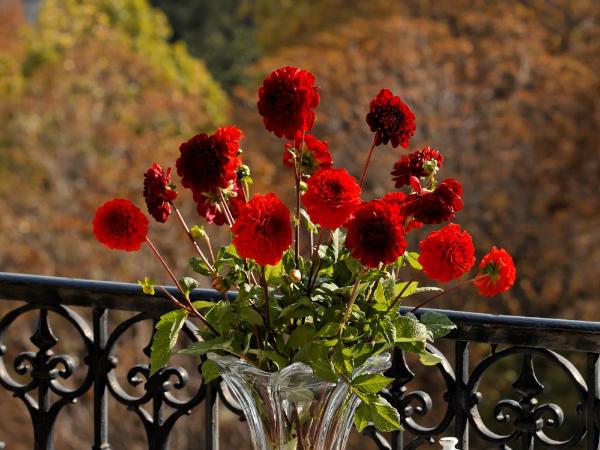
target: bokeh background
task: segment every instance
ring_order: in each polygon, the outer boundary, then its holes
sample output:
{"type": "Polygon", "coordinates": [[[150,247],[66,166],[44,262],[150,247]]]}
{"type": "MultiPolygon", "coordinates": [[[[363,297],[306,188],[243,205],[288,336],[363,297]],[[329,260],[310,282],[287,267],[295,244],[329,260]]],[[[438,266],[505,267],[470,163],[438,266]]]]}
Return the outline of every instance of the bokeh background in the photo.
{"type": "MultiPolygon", "coordinates": [[[[416,114],[417,132],[411,143],[411,151],[430,144],[446,156],[442,177],[458,178],[465,187],[465,208],[455,219],[472,233],[479,257],[495,244],[508,248],[517,262],[518,279],[512,291],[491,301],[478,298],[467,289],[439,300],[434,306],[497,313],[600,321],[600,192],[598,180],[600,173],[600,3],[594,0],[402,0],[177,0],[0,0],[0,271],[135,282],[147,275],[168,282],[150,256],[110,252],[97,244],[91,232],[91,221],[98,204],[112,197],[127,197],[142,206],[142,174],[153,161],[173,167],[180,143],[198,132],[210,132],[222,124],[235,124],[245,131],[244,158],[253,170],[255,191],[273,190],[291,200],[293,175],[281,165],[283,142],[267,133],[256,110],[256,91],[263,78],[274,69],[289,63],[314,72],[322,94],[314,134],[328,141],[336,164],[359,176],[372,135],[364,121],[370,100],[383,86],[405,99],[416,114]]],[[[378,146],[366,183],[364,198],[379,196],[394,188],[389,172],[404,150],[378,146]]],[[[150,231],[168,260],[183,274],[190,247],[176,226],[153,224],[150,231]]],[[[59,449],[86,448],[86,414],[67,411],[59,423],[59,449]]],[[[6,440],[11,450],[31,448],[24,409],[0,420],[0,440],[6,440]]],[[[141,449],[142,430],[131,415],[115,410],[114,448],[141,449]]],[[[176,448],[193,448],[201,433],[200,419],[187,419],[175,438],[176,448]]],[[[223,433],[228,444],[243,449],[244,430],[231,421],[232,433],[223,433]]],[[[189,194],[182,192],[182,210],[191,223],[198,222],[189,194]]],[[[226,241],[227,231],[210,228],[216,240],[226,241]]],[[[136,359],[134,346],[123,349],[125,361],[136,359]]],[[[132,336],[139,350],[147,329],[132,336]]],[[[411,239],[414,244],[428,230],[419,230],[411,239]]],[[[507,368],[501,377],[514,381],[514,374],[507,368]]],[[[0,407],[13,401],[0,394],[0,407]]]]}

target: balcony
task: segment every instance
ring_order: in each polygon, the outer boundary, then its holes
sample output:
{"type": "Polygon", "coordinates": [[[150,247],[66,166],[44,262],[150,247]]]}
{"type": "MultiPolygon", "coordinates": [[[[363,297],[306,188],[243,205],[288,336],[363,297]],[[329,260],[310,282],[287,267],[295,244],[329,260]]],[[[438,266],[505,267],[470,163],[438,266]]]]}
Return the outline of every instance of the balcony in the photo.
{"type": "MultiPolygon", "coordinates": [[[[2,403],[3,422],[24,404],[29,416],[34,444],[19,448],[54,450],[61,416],[78,399],[89,408],[89,443],[84,448],[99,450],[119,449],[109,426],[109,410],[121,407],[127,420],[140,422],[147,441],[140,447],[155,450],[186,448],[214,450],[228,447],[219,436],[220,418],[234,414],[241,417],[242,413],[219,383],[201,384],[197,364],[187,370],[183,367],[171,366],[149,378],[149,339],[142,344],[135,338],[133,351],[147,362],[128,365],[130,358],[120,359],[119,350],[133,327],[143,327],[150,338],[153,324],[161,314],[172,308],[165,298],[144,296],[137,285],[131,284],[0,273],[0,382],[3,389],[16,398],[2,403]],[[200,441],[175,446],[170,439],[185,416],[197,412],[201,418],[200,441]],[[70,333],[66,348],[58,336],[68,328],[70,333]],[[13,338],[16,327],[21,340],[13,338]]],[[[599,379],[600,323],[525,317],[499,316],[443,310],[459,328],[429,349],[445,359],[435,367],[423,368],[399,351],[395,353],[393,366],[387,374],[395,380],[385,395],[402,414],[405,431],[383,436],[370,427],[360,436],[353,437],[356,448],[397,450],[435,448],[431,446],[440,436],[457,436],[462,449],[598,449],[600,420],[599,379]]],[[[194,290],[193,299],[218,298],[216,291],[194,290]]],[[[185,331],[190,340],[196,339],[192,322],[186,324],[185,331]]],[[[0,443],[0,448],[18,448],[10,442],[0,443]]]]}

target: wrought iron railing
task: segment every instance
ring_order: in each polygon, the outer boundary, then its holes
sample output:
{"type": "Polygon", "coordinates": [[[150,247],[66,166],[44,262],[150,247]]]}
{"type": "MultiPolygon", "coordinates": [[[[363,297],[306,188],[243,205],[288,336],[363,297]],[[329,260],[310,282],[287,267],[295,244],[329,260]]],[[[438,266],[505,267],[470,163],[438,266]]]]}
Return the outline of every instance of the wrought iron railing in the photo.
{"type": "MultiPolygon", "coordinates": [[[[401,412],[405,431],[383,436],[370,427],[364,433],[372,448],[399,450],[425,448],[441,435],[458,436],[462,450],[469,449],[469,435],[479,441],[478,448],[525,449],[543,448],[554,449],[598,449],[600,424],[599,381],[600,323],[444,311],[459,327],[440,344],[450,348],[445,357],[437,348],[430,346],[431,351],[444,358],[435,368],[443,381],[417,390],[407,388],[418,380],[403,353],[395,352],[393,365],[388,374],[395,380],[385,395],[401,412]],[[486,397],[482,382],[485,377],[500,380],[504,361],[520,359],[512,381],[513,398],[496,398],[484,408],[486,397]],[[570,393],[538,403],[538,399],[547,396],[546,387],[536,371],[539,364],[562,373],[566,386],[550,389],[555,394],[569,387],[570,393]],[[565,353],[583,361],[580,368],[557,352],[565,353]],[[435,407],[428,388],[444,395],[435,407]],[[576,406],[566,414],[558,403],[565,402],[576,406]],[[560,433],[567,421],[570,429],[560,433]],[[479,358],[470,363],[470,356],[479,358]]],[[[126,392],[114,372],[119,362],[114,353],[118,342],[130,327],[146,321],[149,328],[157,318],[171,307],[166,299],[159,297],[148,299],[135,284],[104,282],[0,273],[0,300],[17,300],[25,303],[5,313],[0,320],[0,384],[26,405],[31,419],[35,450],[53,450],[53,430],[57,418],[68,404],[85,395],[93,397],[93,450],[110,450],[107,415],[108,402],[117,401],[131,411],[131,420],[142,420],[149,450],[169,449],[169,437],[179,418],[196,408],[204,408],[204,449],[217,450],[219,440],[218,405],[222,404],[240,416],[240,411],[216,381],[200,387],[189,397],[181,401],[172,393],[187,387],[189,374],[181,367],[169,367],[149,378],[149,365],[137,364],[127,370],[126,382],[144,389],[142,395],[134,396],[126,392]],[[75,359],[66,354],[54,354],[52,350],[58,342],[52,327],[54,314],[65,318],[76,332],[87,353],[80,363],[86,372],[77,386],[64,386],[76,367],[75,359]],[[9,359],[5,338],[7,332],[19,317],[28,312],[37,313],[37,325],[29,340],[37,349],[18,353],[9,359]],[[108,328],[108,313],[113,310],[133,311],[137,314],[108,328]],[[87,307],[91,321],[74,311],[73,307],[87,307]]],[[[214,291],[195,290],[194,298],[219,298],[214,291]]],[[[194,326],[189,322],[184,329],[191,340],[195,339],[194,326]]],[[[1,416],[9,414],[13,405],[0,405],[1,416]]],[[[138,351],[149,355],[149,346],[138,351]]]]}

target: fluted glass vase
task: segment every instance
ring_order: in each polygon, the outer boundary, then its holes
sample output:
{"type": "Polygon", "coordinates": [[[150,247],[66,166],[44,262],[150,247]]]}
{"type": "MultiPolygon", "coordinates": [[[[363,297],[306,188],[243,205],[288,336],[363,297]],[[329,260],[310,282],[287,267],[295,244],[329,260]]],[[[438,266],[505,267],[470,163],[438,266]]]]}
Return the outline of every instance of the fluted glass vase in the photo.
{"type": "MultiPolygon", "coordinates": [[[[359,398],[349,390],[347,384],[341,381],[334,383],[325,380],[315,375],[309,366],[303,363],[294,363],[278,372],[271,373],[260,370],[235,357],[211,353],[207,356],[216,363],[229,390],[241,406],[249,426],[250,436],[254,450],[344,450],[353,424],[354,413],[360,402],[359,398]]],[[[355,369],[353,376],[364,374],[381,373],[391,366],[390,357],[387,353],[372,357],[363,365],[355,369]]]]}

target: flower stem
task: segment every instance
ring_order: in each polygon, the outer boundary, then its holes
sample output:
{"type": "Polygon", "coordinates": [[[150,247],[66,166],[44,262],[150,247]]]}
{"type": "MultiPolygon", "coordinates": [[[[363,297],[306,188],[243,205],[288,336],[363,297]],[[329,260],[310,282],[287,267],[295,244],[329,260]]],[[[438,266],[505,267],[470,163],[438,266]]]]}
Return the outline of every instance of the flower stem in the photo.
{"type": "Polygon", "coordinates": [[[357,296],[358,289],[360,282],[360,276],[363,272],[363,269],[361,269],[354,284],[351,294],[345,309],[343,317],[338,330],[338,335],[341,343],[342,334],[345,327],[347,321],[349,317],[355,300],[357,296]]]}
{"type": "Polygon", "coordinates": [[[231,213],[226,200],[220,188],[218,192],[219,193],[219,197],[222,208],[227,221],[230,227],[233,225],[234,221],[233,216],[231,213]]]}
{"type": "Polygon", "coordinates": [[[431,301],[445,294],[453,291],[466,284],[470,284],[477,279],[479,275],[465,280],[461,282],[446,290],[439,292],[432,296],[428,298],[424,301],[418,305],[414,307],[411,311],[413,314],[421,308],[428,304],[431,301]]]}
{"type": "Polygon", "coordinates": [[[166,262],[157,249],[148,237],[146,237],[146,241],[157,258],[163,267],[167,272],[180,292],[184,293],[184,292],[177,278],[169,267],[166,262]]]}
{"type": "Polygon", "coordinates": [[[209,269],[213,274],[217,274],[214,268],[205,256],[192,235],[188,226],[179,210],[174,203],[175,202],[170,202],[170,203],[174,210],[177,216],[179,221],[184,229],[188,237],[198,253],[203,261],[209,269]]]}
{"type": "Polygon", "coordinates": [[[379,134],[379,130],[378,132],[376,132],[374,136],[368,153],[367,159],[363,168],[359,184],[361,188],[362,189],[366,175],[369,164],[372,157],[373,152],[375,148],[377,139],[379,134]]]}
{"type": "Polygon", "coordinates": [[[389,313],[397,304],[402,297],[402,296],[406,291],[408,288],[415,280],[411,279],[411,280],[407,282],[400,292],[395,298],[390,306],[387,311],[389,313]]]}
{"type": "Polygon", "coordinates": [[[302,177],[302,160],[303,156],[304,144],[305,133],[303,131],[302,138],[300,149],[300,156],[295,158],[296,163],[295,172],[296,203],[295,226],[295,254],[296,268],[299,264],[300,242],[300,198],[301,200],[300,184],[302,177]]]}

